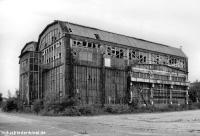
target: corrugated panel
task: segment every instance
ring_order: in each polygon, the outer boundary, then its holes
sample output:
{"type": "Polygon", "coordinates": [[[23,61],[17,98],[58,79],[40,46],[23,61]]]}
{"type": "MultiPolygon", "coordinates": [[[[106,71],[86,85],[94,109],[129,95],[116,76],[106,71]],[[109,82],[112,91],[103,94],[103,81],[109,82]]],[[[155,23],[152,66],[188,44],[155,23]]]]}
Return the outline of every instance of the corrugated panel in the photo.
{"type": "Polygon", "coordinates": [[[171,47],[164,45],[154,43],[138,39],[132,37],[128,37],[123,35],[116,34],[109,32],[104,31],[93,28],[82,26],[70,23],[62,22],[67,24],[63,25],[63,26],[72,28],[72,34],[78,35],[80,36],[87,37],[91,38],[96,39],[95,35],[93,34],[97,34],[99,35],[101,40],[110,42],[125,45],[135,47],[152,51],[154,51],[169,54],[177,56],[186,57],[187,57],[183,52],[182,50],[177,48],[171,47]]]}

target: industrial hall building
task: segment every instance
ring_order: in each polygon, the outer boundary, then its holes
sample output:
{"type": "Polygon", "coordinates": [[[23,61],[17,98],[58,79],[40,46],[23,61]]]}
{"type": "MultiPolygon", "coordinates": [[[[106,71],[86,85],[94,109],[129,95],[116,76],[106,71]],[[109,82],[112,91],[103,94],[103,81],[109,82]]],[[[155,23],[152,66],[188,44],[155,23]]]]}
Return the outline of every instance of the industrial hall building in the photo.
{"type": "Polygon", "coordinates": [[[60,99],[63,97],[79,97],[81,104],[107,104],[111,103],[115,104],[120,103],[133,103],[157,105],[166,104],[188,104],[188,90],[189,86],[188,77],[188,59],[181,48],[176,48],[132,37],[97,29],[68,22],[60,21],[56,21],[46,26],[39,36],[38,41],[27,43],[21,51],[19,63],[20,65],[20,80],[19,84],[20,98],[29,104],[39,99],[42,99],[48,96],[52,96],[56,99],[60,99]]]}

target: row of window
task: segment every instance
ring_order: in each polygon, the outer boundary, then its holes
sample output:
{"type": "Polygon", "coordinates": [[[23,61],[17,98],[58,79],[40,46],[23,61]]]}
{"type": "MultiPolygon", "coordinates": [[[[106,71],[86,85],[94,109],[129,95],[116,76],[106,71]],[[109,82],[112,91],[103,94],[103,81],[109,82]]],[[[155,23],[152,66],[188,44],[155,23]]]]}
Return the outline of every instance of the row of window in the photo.
{"type": "Polygon", "coordinates": [[[46,64],[51,62],[57,59],[61,58],[61,53],[58,53],[56,56],[50,57],[44,60],[46,61],[44,63],[46,64]]]}
{"type": "Polygon", "coordinates": [[[79,47],[92,48],[96,48],[100,49],[100,46],[102,45],[99,44],[88,42],[83,41],[73,40],[72,45],[72,47],[79,47]]]}
{"type": "MultiPolygon", "coordinates": [[[[132,60],[138,62],[136,63],[145,64],[160,64],[167,65],[180,68],[185,68],[185,60],[177,57],[167,56],[169,55],[164,55],[149,53],[137,50],[129,50],[129,56],[126,56],[127,52],[127,49],[117,47],[108,45],[105,45],[105,51],[106,55],[111,56],[118,58],[125,58],[129,57],[129,60],[132,60]]],[[[100,49],[102,45],[93,43],[83,41],[73,40],[72,43],[72,47],[80,47],[91,48],[95,48],[100,49]]]]}
{"type": "Polygon", "coordinates": [[[43,50],[42,56],[43,55],[44,55],[53,51],[57,48],[61,46],[62,42],[60,41],[59,41],[54,44],[43,50]]]}
{"type": "Polygon", "coordinates": [[[148,78],[160,80],[173,81],[186,82],[186,78],[184,77],[179,77],[171,76],[171,77],[166,75],[162,75],[154,74],[151,75],[148,73],[133,72],[132,73],[132,77],[139,78],[141,78],[150,79],[148,78]]]}
{"type": "Polygon", "coordinates": [[[149,58],[149,54],[145,52],[140,51],[130,50],[129,53],[129,59],[132,60],[137,60],[139,64],[140,63],[149,64],[147,63],[156,64],[162,64],[176,67],[180,68],[184,68],[185,66],[185,61],[183,59],[179,59],[174,57],[170,57],[166,55],[150,54],[151,55],[149,58]]]}
{"type": "Polygon", "coordinates": [[[125,49],[117,47],[111,46],[106,46],[106,54],[110,56],[112,56],[118,58],[122,58],[126,57],[125,49]]]}
{"type": "Polygon", "coordinates": [[[46,35],[42,40],[41,43],[43,47],[44,48],[51,44],[55,41],[59,39],[60,37],[61,39],[61,35],[58,29],[55,29],[51,31],[47,34],[46,35]]]}

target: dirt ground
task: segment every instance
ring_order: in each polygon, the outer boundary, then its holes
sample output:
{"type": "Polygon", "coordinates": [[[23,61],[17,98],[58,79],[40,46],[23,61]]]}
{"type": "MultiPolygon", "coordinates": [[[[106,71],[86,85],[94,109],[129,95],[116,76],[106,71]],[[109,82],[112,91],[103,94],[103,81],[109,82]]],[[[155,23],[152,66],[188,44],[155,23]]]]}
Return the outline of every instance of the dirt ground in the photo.
{"type": "MultiPolygon", "coordinates": [[[[135,114],[113,115],[90,116],[88,117],[49,117],[32,115],[26,114],[12,113],[6,114],[1,112],[0,117],[0,124],[1,122],[1,116],[8,116],[17,122],[17,119],[24,120],[31,123],[33,125],[38,126],[42,126],[47,125],[61,130],[65,130],[76,133],[74,136],[78,134],[83,135],[115,135],[119,136],[122,135],[126,136],[133,135],[160,135],[189,136],[200,136],[200,110],[194,110],[192,111],[169,112],[165,113],[155,113],[135,114]]],[[[7,122],[7,127],[9,126],[7,122]]],[[[4,127],[4,131],[5,129],[6,127],[4,127]]]]}

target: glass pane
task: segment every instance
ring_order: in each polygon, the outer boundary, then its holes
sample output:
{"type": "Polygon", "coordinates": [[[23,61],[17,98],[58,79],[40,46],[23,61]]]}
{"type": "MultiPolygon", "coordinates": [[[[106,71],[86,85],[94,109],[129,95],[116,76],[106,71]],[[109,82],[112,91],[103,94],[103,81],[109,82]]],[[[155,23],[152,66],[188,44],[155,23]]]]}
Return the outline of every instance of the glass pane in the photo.
{"type": "Polygon", "coordinates": [[[30,72],[30,86],[34,85],[33,84],[33,74],[34,73],[30,72]]]}
{"type": "Polygon", "coordinates": [[[30,64],[30,71],[33,71],[33,64],[30,64]]]}
{"type": "Polygon", "coordinates": [[[34,65],[34,71],[38,71],[38,65],[34,65]]]}
{"type": "Polygon", "coordinates": [[[30,64],[33,64],[33,58],[30,58],[30,64]]]}
{"type": "Polygon", "coordinates": [[[34,58],[34,64],[38,64],[38,59],[36,58],[34,58]]]}

